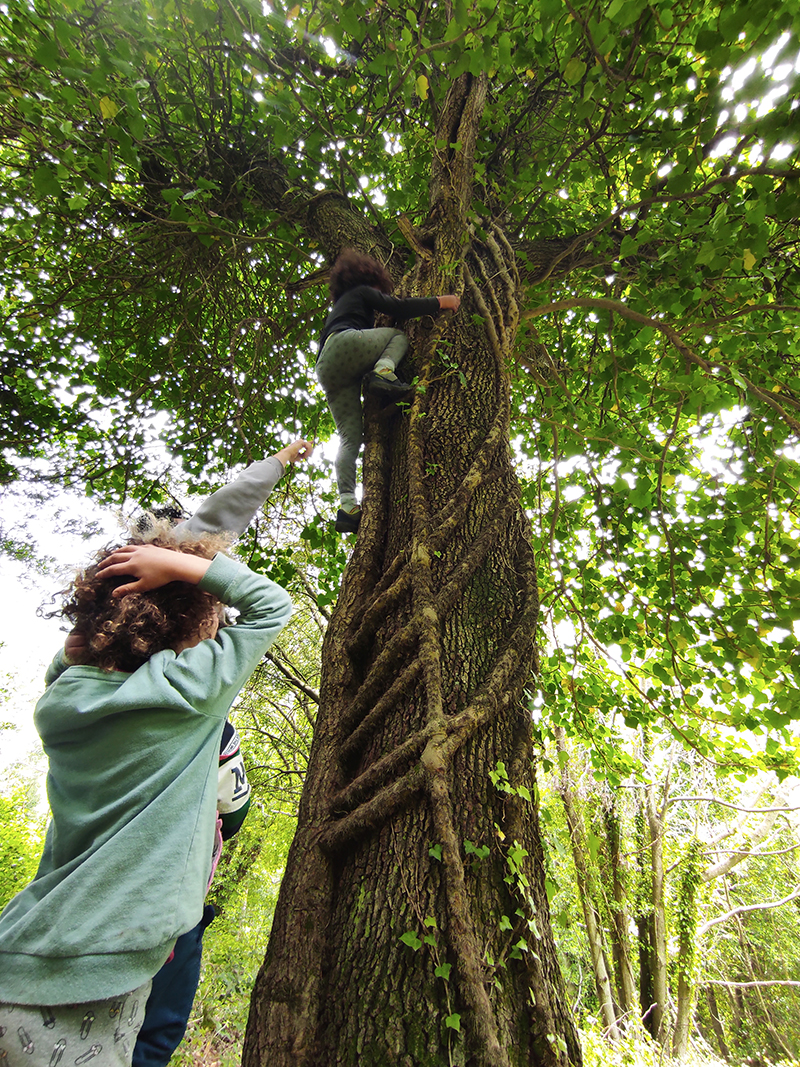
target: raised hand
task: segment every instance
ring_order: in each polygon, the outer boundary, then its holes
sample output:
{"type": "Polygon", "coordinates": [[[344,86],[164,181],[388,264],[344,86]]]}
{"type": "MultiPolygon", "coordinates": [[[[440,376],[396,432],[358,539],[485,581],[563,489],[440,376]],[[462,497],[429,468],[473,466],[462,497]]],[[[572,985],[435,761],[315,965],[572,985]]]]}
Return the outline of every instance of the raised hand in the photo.
{"type": "Polygon", "coordinates": [[[104,577],[118,577],[129,576],[137,580],[117,588],[111,594],[115,597],[121,597],[131,593],[141,593],[161,587],[173,581],[182,581],[197,584],[209,568],[211,560],[152,545],[125,545],[116,550],[98,564],[98,571],[102,572],[104,577]]]}
{"type": "Polygon", "coordinates": [[[288,462],[294,463],[300,460],[306,460],[310,458],[313,452],[314,442],[303,439],[299,439],[284,447],[274,456],[281,461],[285,466],[288,462]]]}

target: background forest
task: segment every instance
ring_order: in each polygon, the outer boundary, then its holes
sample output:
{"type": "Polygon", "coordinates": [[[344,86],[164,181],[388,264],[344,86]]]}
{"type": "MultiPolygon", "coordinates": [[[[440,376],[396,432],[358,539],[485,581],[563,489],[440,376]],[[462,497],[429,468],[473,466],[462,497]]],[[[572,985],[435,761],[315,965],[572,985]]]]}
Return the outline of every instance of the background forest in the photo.
{"type": "MultiPolygon", "coordinates": [[[[418,385],[411,407],[388,420],[367,408],[363,527],[356,543],[334,535],[330,449],[285,478],[238,551],[292,591],[297,614],[235,709],[257,803],[215,881],[204,977],[182,1062],[259,1064],[298,1064],[274,1034],[275,989],[285,982],[343,1011],[309,1010],[321,1063],[385,1064],[385,1033],[411,1064],[578,1064],[580,1027],[585,1062],[653,1062],[672,1055],[790,1063],[800,1058],[800,798],[798,544],[800,361],[798,105],[800,14],[792,3],[636,0],[520,5],[493,0],[329,3],[16,0],[0,7],[0,216],[3,449],[0,542],[5,555],[52,572],[40,518],[55,528],[65,489],[125,515],[172,498],[190,503],[298,435],[329,441],[334,429],[313,371],[331,261],[348,244],[380,256],[403,295],[460,292],[459,315],[412,327],[407,373],[418,385]],[[358,1031],[373,951],[404,989],[409,1018],[432,1019],[429,1031],[415,1032],[389,996],[357,1057],[347,1035],[358,1031]],[[293,958],[292,900],[311,901],[316,884],[332,887],[304,959],[293,958]],[[386,919],[365,934],[360,897],[377,900],[386,919]],[[321,985],[350,973],[345,992],[321,985]]],[[[6,773],[0,807],[0,895],[3,903],[34,871],[43,826],[34,781],[23,765],[6,773]]]]}
{"type": "MultiPolygon", "coordinates": [[[[649,816],[659,820],[669,996],[672,1009],[688,1011],[688,1042],[680,1058],[696,1062],[796,1062],[800,1029],[800,865],[800,781],[762,772],[728,774],[666,735],[627,734],[627,750],[634,756],[624,780],[593,767],[590,748],[543,729],[540,815],[545,829],[548,887],[559,955],[589,1063],[656,1063],[663,1053],[637,1020],[652,996],[650,969],[653,868],[647,842],[649,816]],[[611,1006],[604,1010],[602,992],[608,992],[611,1006]]],[[[203,979],[186,1040],[172,1062],[179,1064],[238,1064],[254,975],[263,955],[294,825],[318,697],[320,643],[326,620],[309,591],[308,573],[292,586],[298,609],[289,629],[244,693],[234,717],[244,740],[256,800],[244,828],[227,849],[210,898],[220,914],[206,936],[203,979]]],[[[44,830],[39,780],[33,766],[8,768],[0,804],[0,906],[34,874],[44,830]]],[[[470,851],[473,863],[481,861],[481,848],[470,851]]]]}

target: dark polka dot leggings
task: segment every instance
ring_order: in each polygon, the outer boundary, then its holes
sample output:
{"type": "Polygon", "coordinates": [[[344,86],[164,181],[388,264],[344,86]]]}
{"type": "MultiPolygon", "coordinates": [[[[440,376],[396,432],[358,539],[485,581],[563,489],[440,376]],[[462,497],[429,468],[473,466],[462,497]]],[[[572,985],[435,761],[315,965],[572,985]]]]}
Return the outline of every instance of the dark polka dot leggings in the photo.
{"type": "Polygon", "coordinates": [[[361,399],[361,382],[365,374],[374,369],[393,371],[408,349],[408,339],[401,331],[390,328],[378,328],[369,330],[347,330],[328,336],[316,366],[317,377],[324,390],[340,439],[340,445],[335,464],[337,485],[343,510],[352,510],[356,505],[356,463],[363,440],[363,419],[361,399]]]}

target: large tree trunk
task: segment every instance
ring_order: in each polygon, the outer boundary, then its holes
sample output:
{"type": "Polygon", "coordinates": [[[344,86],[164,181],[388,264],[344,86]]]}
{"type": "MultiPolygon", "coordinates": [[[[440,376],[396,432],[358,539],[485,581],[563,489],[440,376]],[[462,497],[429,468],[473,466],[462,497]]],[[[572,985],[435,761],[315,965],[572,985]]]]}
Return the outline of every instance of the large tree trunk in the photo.
{"type": "Polygon", "coordinates": [[[578,1064],[580,1053],[558,969],[549,919],[535,806],[530,719],[523,701],[523,687],[533,667],[537,598],[533,549],[508,451],[508,393],[503,361],[515,322],[514,271],[499,237],[471,255],[469,276],[501,275],[488,330],[471,316],[489,313],[478,282],[467,294],[467,306],[436,347],[440,331],[415,330],[415,369],[423,382],[408,417],[371,416],[368,427],[364,520],[324,644],[321,702],[296,837],[288,861],[267,957],[255,987],[244,1058],[246,1066],[440,1064],[448,1060],[474,1064],[578,1064]],[[490,780],[503,762],[508,780],[490,780]],[[479,852],[465,853],[465,840],[479,852]]]}
{"type": "Polygon", "coordinates": [[[244,1052],[244,1067],[480,1065],[578,1064],[582,1058],[558,966],[548,912],[535,795],[530,715],[524,701],[524,686],[534,668],[538,598],[533,549],[508,446],[509,392],[505,364],[517,335],[519,280],[512,252],[500,231],[492,230],[481,243],[465,241],[472,154],[485,85],[467,75],[453,84],[440,116],[442,159],[434,160],[429,229],[419,240],[420,261],[412,292],[463,291],[464,303],[455,321],[413,326],[409,374],[421,380],[408,415],[368,413],[364,482],[364,517],[324,644],[321,701],[295,840],[291,848],[265,963],[256,982],[244,1052]]]}

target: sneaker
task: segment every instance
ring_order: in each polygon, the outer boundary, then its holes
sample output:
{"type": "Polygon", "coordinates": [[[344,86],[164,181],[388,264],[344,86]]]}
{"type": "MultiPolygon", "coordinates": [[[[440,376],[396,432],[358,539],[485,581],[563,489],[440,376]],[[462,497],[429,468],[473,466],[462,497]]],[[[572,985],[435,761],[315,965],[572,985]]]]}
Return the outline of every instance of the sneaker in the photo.
{"type": "Polygon", "coordinates": [[[338,509],[335,522],[335,530],[340,533],[357,532],[361,519],[361,508],[351,512],[342,509],[338,509]]]}
{"type": "Polygon", "coordinates": [[[406,398],[414,391],[414,387],[410,384],[403,382],[396,378],[391,378],[374,371],[365,376],[366,391],[372,395],[388,401],[396,401],[406,398]]]}

